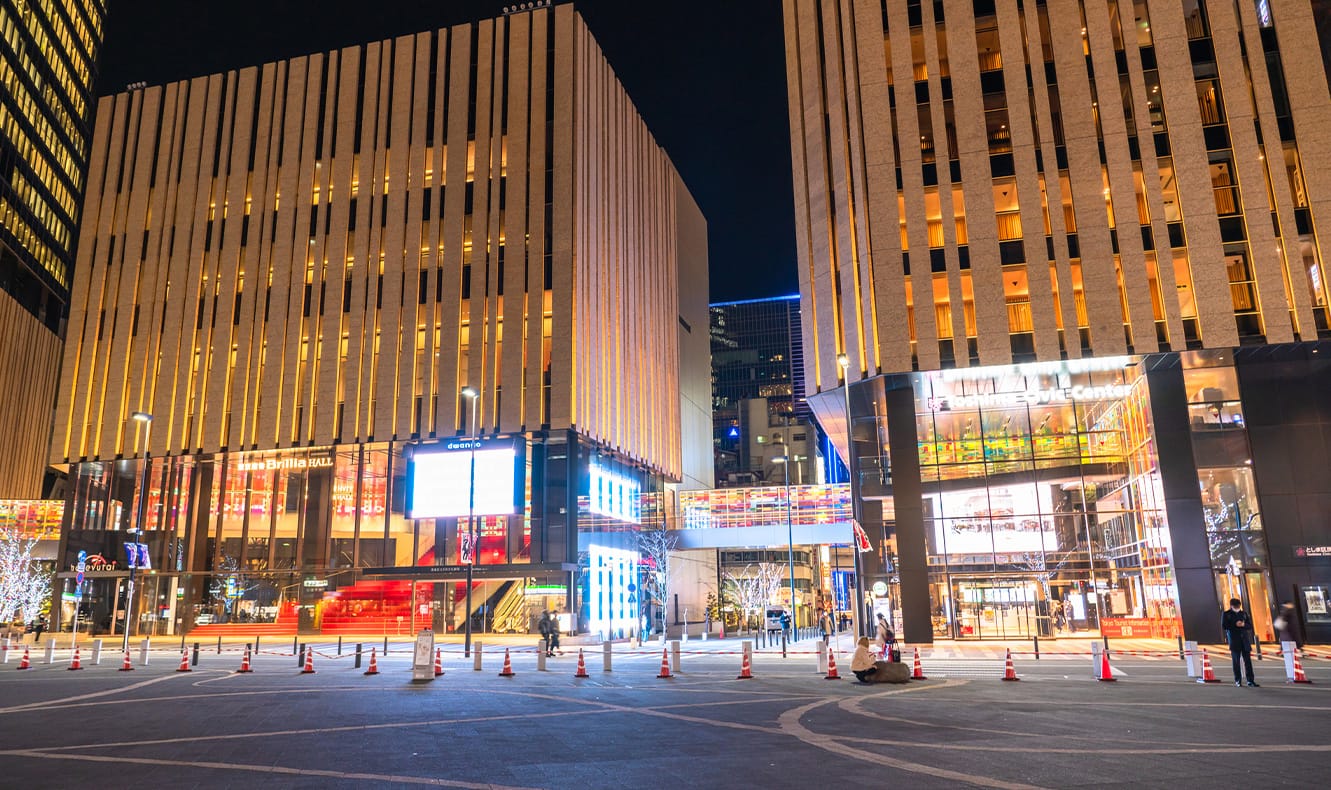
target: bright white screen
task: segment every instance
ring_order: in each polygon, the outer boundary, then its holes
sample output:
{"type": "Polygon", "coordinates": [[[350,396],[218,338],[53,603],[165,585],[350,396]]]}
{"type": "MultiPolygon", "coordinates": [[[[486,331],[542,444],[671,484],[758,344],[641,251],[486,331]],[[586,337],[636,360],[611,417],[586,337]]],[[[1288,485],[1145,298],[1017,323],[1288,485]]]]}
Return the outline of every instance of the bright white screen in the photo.
{"type": "Polygon", "coordinates": [[[463,451],[418,453],[414,456],[410,518],[434,518],[467,517],[470,512],[476,515],[507,515],[515,512],[515,450],[511,448],[475,450],[475,507],[469,507],[472,451],[463,451]]]}

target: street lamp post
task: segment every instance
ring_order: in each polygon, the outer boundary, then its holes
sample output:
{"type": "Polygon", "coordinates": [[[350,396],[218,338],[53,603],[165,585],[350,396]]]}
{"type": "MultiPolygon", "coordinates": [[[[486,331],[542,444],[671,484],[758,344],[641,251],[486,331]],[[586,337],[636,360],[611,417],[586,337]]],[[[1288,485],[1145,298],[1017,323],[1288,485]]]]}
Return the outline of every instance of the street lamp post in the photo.
{"type": "Polygon", "coordinates": [[[460,392],[470,403],[471,441],[469,483],[469,503],[467,532],[469,543],[469,553],[466,571],[464,657],[470,657],[472,638],[472,615],[473,567],[477,558],[477,538],[474,521],[475,491],[475,446],[479,438],[477,431],[478,392],[474,387],[466,386],[460,392]]]}
{"type": "Polygon", "coordinates": [[[789,472],[789,467],[792,457],[784,454],[773,459],[775,463],[779,463],[783,466],[788,534],[788,553],[789,569],[790,603],[792,622],[792,634],[796,633],[797,625],[796,615],[797,611],[795,597],[795,578],[793,544],[793,518],[789,472]]]}
{"type": "MultiPolygon", "coordinates": [[[[130,418],[137,423],[136,434],[139,426],[144,427],[144,469],[140,484],[139,503],[135,527],[128,532],[136,539],[143,534],[147,498],[150,484],[151,457],[149,447],[149,441],[153,417],[150,413],[134,411],[130,418]]],[[[133,620],[135,581],[135,573],[138,563],[136,551],[135,560],[129,564],[129,578],[127,584],[125,612],[125,620],[122,649],[128,652],[133,620]]]]}
{"type": "Polygon", "coordinates": [[[854,597],[854,605],[852,609],[852,627],[856,636],[867,635],[867,624],[862,616],[864,603],[863,596],[864,585],[863,568],[857,537],[854,533],[855,525],[859,524],[860,511],[859,502],[859,483],[853,446],[852,420],[849,385],[849,372],[850,360],[847,354],[842,353],[837,356],[838,365],[841,369],[844,393],[847,451],[847,467],[850,480],[850,490],[852,514],[852,530],[851,543],[855,574],[854,597]]]}

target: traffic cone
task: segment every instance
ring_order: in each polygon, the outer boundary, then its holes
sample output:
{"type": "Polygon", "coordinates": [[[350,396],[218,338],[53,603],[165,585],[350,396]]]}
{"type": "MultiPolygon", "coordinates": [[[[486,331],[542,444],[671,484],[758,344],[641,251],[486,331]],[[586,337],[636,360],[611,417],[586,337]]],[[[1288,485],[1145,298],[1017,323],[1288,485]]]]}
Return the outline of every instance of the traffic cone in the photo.
{"type": "Polygon", "coordinates": [[[380,673],[377,667],[377,648],[373,647],[367,670],[363,674],[368,676],[371,675],[376,675],[380,673]]]}
{"type": "Polygon", "coordinates": [[[1101,654],[1102,657],[1099,676],[1097,678],[1098,681],[1107,682],[1115,682],[1116,680],[1112,673],[1112,669],[1110,665],[1109,650],[1105,649],[1101,654]]]}
{"type": "Polygon", "coordinates": [[[827,680],[837,680],[841,679],[837,669],[835,658],[835,652],[829,649],[827,653],[828,669],[824,679],[827,680]]]}
{"type": "Polygon", "coordinates": [[[666,679],[674,677],[671,673],[667,649],[663,649],[663,654],[661,667],[657,677],[659,678],[666,679]]]}
{"type": "Polygon", "coordinates": [[[1004,672],[1003,681],[1017,681],[1021,680],[1016,675],[1010,648],[1006,652],[1005,668],[1004,672]]]}
{"type": "Polygon", "coordinates": [[[1216,683],[1220,682],[1215,674],[1207,652],[1203,648],[1202,653],[1202,676],[1196,680],[1199,683],[1216,683]]]}
{"type": "Polygon", "coordinates": [[[577,668],[574,677],[577,678],[588,678],[589,676],[586,669],[584,657],[582,649],[579,649],[577,668]]]}
{"type": "Polygon", "coordinates": [[[914,647],[914,651],[913,666],[911,680],[926,680],[927,678],[923,673],[923,671],[918,647],[914,647]]]}
{"type": "Polygon", "coordinates": [[[316,672],[313,666],[313,652],[312,647],[307,646],[304,665],[301,671],[301,674],[312,674],[316,672]]]}
{"type": "Polygon", "coordinates": [[[124,653],[124,658],[122,666],[119,671],[132,671],[136,668],[132,665],[130,653],[127,649],[124,653]]]}
{"type": "MultiPolygon", "coordinates": [[[[1297,684],[1310,684],[1313,682],[1307,678],[1302,666],[1297,648],[1293,654],[1293,658],[1294,678],[1289,682],[1297,684]]],[[[26,658],[26,650],[25,652],[25,660],[26,658]]]]}
{"type": "Polygon", "coordinates": [[[751,663],[749,654],[745,653],[742,658],[741,671],[737,679],[752,679],[753,677],[751,670],[751,663]]]}
{"type": "Polygon", "coordinates": [[[511,677],[515,674],[512,669],[510,656],[508,647],[507,649],[506,647],[503,665],[501,671],[498,673],[500,677],[511,677]]]}
{"type": "Polygon", "coordinates": [[[29,648],[25,647],[23,655],[17,669],[20,670],[26,670],[31,668],[29,648]]]}
{"type": "Polygon", "coordinates": [[[441,649],[436,647],[436,652],[434,664],[434,676],[438,677],[444,674],[444,671],[442,667],[441,654],[441,649]]]}
{"type": "Polygon", "coordinates": [[[182,648],[181,661],[180,665],[177,670],[177,672],[188,672],[192,671],[190,666],[188,648],[182,648]]]}
{"type": "Polygon", "coordinates": [[[80,650],[76,645],[70,666],[66,669],[73,671],[82,669],[80,661],[80,650]]]}
{"type": "Polygon", "coordinates": [[[251,662],[251,652],[250,647],[246,645],[240,666],[236,673],[252,673],[251,662]]]}

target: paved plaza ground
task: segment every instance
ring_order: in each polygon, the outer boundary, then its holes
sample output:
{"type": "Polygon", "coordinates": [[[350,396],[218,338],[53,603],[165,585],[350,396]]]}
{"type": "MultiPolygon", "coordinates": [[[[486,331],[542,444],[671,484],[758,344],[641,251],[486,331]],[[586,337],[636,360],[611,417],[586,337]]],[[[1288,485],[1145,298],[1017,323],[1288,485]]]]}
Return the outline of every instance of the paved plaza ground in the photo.
{"type": "MultiPolygon", "coordinates": [[[[612,673],[603,672],[600,652],[587,652],[589,679],[575,679],[576,654],[550,660],[542,673],[531,650],[513,653],[514,678],[497,677],[500,656],[488,653],[479,673],[454,645],[446,646],[443,677],[413,684],[404,645],[380,663],[381,674],[367,678],[350,657],[315,657],[315,674],[302,675],[290,655],[259,655],[249,675],[234,674],[239,654],[204,651],[192,673],[177,672],[178,654],[155,652],[148,666],[119,673],[120,655],[104,655],[101,665],[67,672],[67,658],[16,672],[16,656],[0,668],[0,787],[464,787],[529,788],[914,787],[1324,787],[1331,772],[1331,662],[1307,662],[1313,685],[1288,686],[1279,660],[1258,661],[1259,689],[1233,687],[1226,654],[1215,665],[1222,683],[1202,685],[1188,678],[1177,656],[1116,657],[1116,683],[1096,682],[1088,658],[1047,648],[1040,661],[1018,654],[1019,683],[1002,682],[1001,650],[925,651],[928,680],[900,686],[823,680],[803,642],[785,659],[769,652],[755,656],[752,680],[738,680],[738,641],[688,643],[677,676],[659,680],[660,650],[616,646],[612,673]]],[[[320,645],[320,654],[335,655],[335,646],[320,645]]]]}

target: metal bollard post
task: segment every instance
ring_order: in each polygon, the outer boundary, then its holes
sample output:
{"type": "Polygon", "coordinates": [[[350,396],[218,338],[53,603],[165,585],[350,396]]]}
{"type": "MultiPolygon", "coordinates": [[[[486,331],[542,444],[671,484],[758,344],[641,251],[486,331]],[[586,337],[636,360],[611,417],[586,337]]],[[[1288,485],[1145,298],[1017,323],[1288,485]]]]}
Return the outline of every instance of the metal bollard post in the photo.
{"type": "Polygon", "coordinates": [[[547,671],[547,657],[544,640],[538,640],[536,652],[537,658],[537,671],[547,671]]]}
{"type": "Polygon", "coordinates": [[[220,655],[222,654],[222,638],[219,634],[217,641],[217,654],[220,655]]]}
{"type": "Polygon", "coordinates": [[[253,651],[256,655],[259,652],[260,636],[256,634],[254,641],[253,651]]]}
{"type": "Polygon", "coordinates": [[[194,642],[193,645],[192,657],[191,666],[197,666],[199,662],[199,652],[200,646],[198,642],[194,642]]]}
{"type": "Polygon", "coordinates": [[[141,640],[140,649],[139,664],[142,666],[146,666],[149,662],[150,639],[146,637],[141,640]]]}
{"type": "Polygon", "coordinates": [[[384,639],[383,652],[386,657],[389,651],[389,641],[387,636],[385,636],[384,639]]]}
{"type": "Polygon", "coordinates": [[[362,662],[362,643],[357,643],[355,649],[354,668],[358,669],[361,668],[362,662]]]}
{"type": "Polygon", "coordinates": [[[1177,639],[1178,651],[1180,660],[1186,660],[1185,655],[1184,642],[1182,637],[1183,636],[1179,635],[1175,638],[1177,639]]]}
{"type": "Polygon", "coordinates": [[[782,654],[783,658],[787,658],[787,641],[785,632],[783,630],[781,638],[781,646],[782,654]]]}
{"type": "Polygon", "coordinates": [[[1109,639],[1107,635],[1102,635],[1103,646],[1107,651],[1110,647],[1109,643],[1109,639]]]}
{"type": "Polygon", "coordinates": [[[298,637],[293,637],[293,643],[292,652],[298,655],[303,651],[300,647],[298,643],[298,637]]]}
{"type": "Polygon", "coordinates": [[[339,635],[338,640],[337,651],[337,655],[342,655],[343,651],[343,637],[339,635]]]}
{"type": "Polygon", "coordinates": [[[294,649],[297,667],[303,668],[303,658],[305,653],[306,647],[305,643],[301,643],[294,649]]]}
{"type": "Polygon", "coordinates": [[[608,641],[604,641],[602,646],[603,654],[603,671],[608,673],[612,671],[612,643],[608,641]]]}
{"type": "Polygon", "coordinates": [[[1039,640],[1038,635],[1033,635],[1034,652],[1034,656],[1037,661],[1040,659],[1040,655],[1039,640]]]}
{"type": "Polygon", "coordinates": [[[680,670],[681,643],[678,639],[671,642],[670,649],[671,669],[673,673],[678,673],[680,670]]]}
{"type": "Polygon", "coordinates": [[[473,643],[473,667],[474,671],[482,671],[482,660],[483,646],[481,642],[477,641],[473,643]]]}
{"type": "Polygon", "coordinates": [[[1092,677],[1099,677],[1100,662],[1101,653],[1105,648],[1097,640],[1090,643],[1091,648],[1092,666],[1092,677]]]}
{"type": "Polygon", "coordinates": [[[1254,643],[1256,650],[1257,657],[1259,661],[1264,660],[1260,638],[1254,634],[1254,643]]]}
{"type": "Polygon", "coordinates": [[[827,666],[828,642],[820,640],[816,643],[817,661],[817,672],[820,674],[827,674],[827,666]]]}
{"type": "Polygon", "coordinates": [[[91,663],[94,665],[100,665],[103,640],[101,639],[94,639],[93,642],[91,663]]]}
{"type": "Polygon", "coordinates": [[[52,664],[56,643],[56,639],[52,638],[48,640],[44,653],[44,659],[43,663],[48,664],[52,664]]]}

